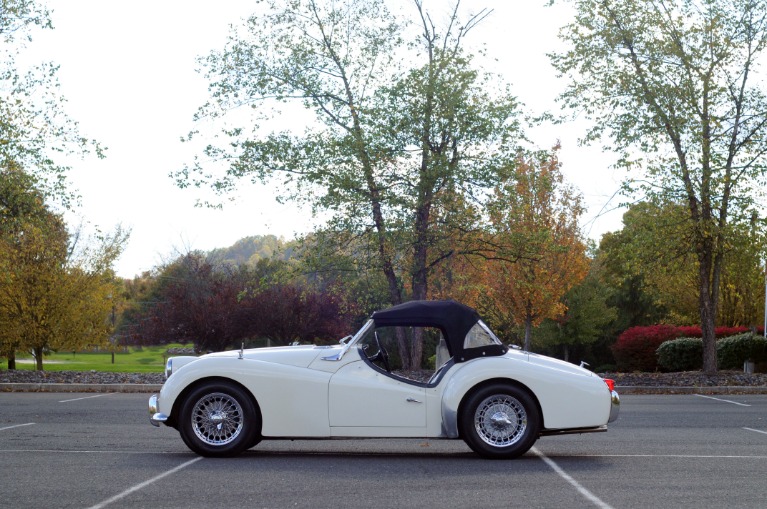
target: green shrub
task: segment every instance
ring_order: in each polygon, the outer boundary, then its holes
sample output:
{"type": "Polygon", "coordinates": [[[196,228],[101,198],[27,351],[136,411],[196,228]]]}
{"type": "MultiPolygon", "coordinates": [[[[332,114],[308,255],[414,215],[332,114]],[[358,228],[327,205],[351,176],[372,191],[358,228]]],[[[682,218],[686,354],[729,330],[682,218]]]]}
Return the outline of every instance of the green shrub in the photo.
{"type": "Polygon", "coordinates": [[[767,362],[767,339],[750,333],[744,333],[719,340],[717,343],[717,351],[718,365],[720,369],[742,369],[745,361],[749,360],[755,363],[767,362]]]}
{"type": "Polygon", "coordinates": [[[656,351],[659,366],[668,371],[687,371],[698,370],[702,368],[703,360],[703,346],[701,338],[693,338],[685,337],[667,341],[661,344],[656,351]]]}

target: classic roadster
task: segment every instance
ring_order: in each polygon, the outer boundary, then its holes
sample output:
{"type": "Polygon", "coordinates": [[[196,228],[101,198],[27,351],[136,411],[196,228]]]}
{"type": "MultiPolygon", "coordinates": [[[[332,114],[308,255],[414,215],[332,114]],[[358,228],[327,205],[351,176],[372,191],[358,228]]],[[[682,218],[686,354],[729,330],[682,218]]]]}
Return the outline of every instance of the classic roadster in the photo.
{"type": "Polygon", "coordinates": [[[489,458],[513,458],[524,454],[540,436],[606,431],[607,425],[618,417],[620,402],[612,381],[569,363],[503,345],[473,309],[453,301],[415,301],[377,311],[357,333],[331,346],[303,345],[221,352],[195,357],[187,356],[168,359],[165,382],[160,393],[149,398],[150,423],[175,427],[190,450],[205,456],[233,456],[267,439],[310,439],[388,437],[463,439],[477,454],[489,458]],[[423,366],[403,366],[404,351],[422,345],[423,366]]]}

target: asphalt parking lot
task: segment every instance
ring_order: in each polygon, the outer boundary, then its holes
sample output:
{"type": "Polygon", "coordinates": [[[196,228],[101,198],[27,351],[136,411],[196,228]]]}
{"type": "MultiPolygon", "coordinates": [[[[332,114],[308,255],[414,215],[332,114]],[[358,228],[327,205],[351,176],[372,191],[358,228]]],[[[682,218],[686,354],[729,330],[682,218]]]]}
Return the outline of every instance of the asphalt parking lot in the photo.
{"type": "Polygon", "coordinates": [[[239,457],[230,459],[201,459],[187,450],[174,429],[149,426],[146,408],[147,394],[0,393],[0,507],[27,508],[53,507],[68,508],[193,508],[214,507],[283,508],[499,507],[698,508],[705,507],[752,508],[767,507],[767,395],[719,396],[677,395],[623,396],[621,416],[607,433],[542,438],[525,457],[511,461],[480,460],[460,441],[412,440],[289,441],[265,442],[239,457]]]}

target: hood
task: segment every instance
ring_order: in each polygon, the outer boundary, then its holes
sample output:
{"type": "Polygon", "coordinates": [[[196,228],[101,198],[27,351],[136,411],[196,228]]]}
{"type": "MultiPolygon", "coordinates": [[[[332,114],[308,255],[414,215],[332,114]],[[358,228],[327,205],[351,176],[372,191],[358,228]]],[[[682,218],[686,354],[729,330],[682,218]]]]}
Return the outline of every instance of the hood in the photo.
{"type": "MultiPolygon", "coordinates": [[[[333,354],[335,349],[340,349],[342,345],[334,346],[299,345],[297,346],[290,346],[263,348],[245,349],[243,357],[248,360],[255,360],[280,364],[290,365],[298,367],[308,367],[318,355],[328,356],[333,354]]],[[[218,357],[239,357],[241,350],[233,350],[231,351],[217,352],[202,356],[201,358],[218,357]]]]}

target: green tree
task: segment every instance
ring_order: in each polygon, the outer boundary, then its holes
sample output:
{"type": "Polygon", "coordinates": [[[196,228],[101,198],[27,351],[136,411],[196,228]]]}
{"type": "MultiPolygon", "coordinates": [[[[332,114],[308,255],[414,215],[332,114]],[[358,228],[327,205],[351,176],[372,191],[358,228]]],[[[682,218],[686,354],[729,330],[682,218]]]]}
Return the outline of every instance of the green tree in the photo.
{"type": "Polygon", "coordinates": [[[594,272],[590,272],[586,278],[568,292],[563,298],[563,302],[566,306],[566,311],[561,315],[543,322],[537,333],[536,344],[553,347],[560,349],[564,360],[569,361],[572,348],[591,345],[604,338],[618,316],[617,310],[608,304],[612,292],[610,288],[602,283],[594,272]]]}
{"type": "Polygon", "coordinates": [[[102,157],[102,148],[96,143],[83,137],[79,132],[77,123],[67,116],[64,109],[65,99],[60,95],[57,77],[58,67],[52,63],[43,63],[28,69],[23,68],[19,58],[20,51],[31,41],[37,30],[53,28],[47,10],[33,0],[4,0],[0,9],[0,100],[0,159],[16,162],[36,176],[36,186],[47,196],[58,196],[65,205],[70,204],[73,194],[66,189],[65,178],[68,168],[57,157],[62,154],[84,154],[93,150],[102,157]]]}
{"type": "Polygon", "coordinates": [[[598,121],[586,136],[591,141],[606,135],[613,143],[612,148],[622,154],[621,162],[635,172],[643,172],[628,181],[628,187],[659,203],[672,201],[686,204],[686,222],[696,260],[698,305],[704,344],[704,371],[711,373],[717,370],[714,330],[725,251],[734,226],[748,219],[753,205],[753,189],[764,179],[767,126],[764,113],[767,109],[764,80],[759,77],[759,67],[767,48],[767,3],[763,0],[573,0],[577,19],[563,29],[561,37],[571,48],[551,57],[559,73],[572,79],[562,99],[566,105],[598,121]]]}
{"type": "MultiPolygon", "coordinates": [[[[640,202],[631,206],[624,215],[622,230],[604,235],[600,248],[600,258],[609,268],[611,282],[617,286],[633,281],[641,281],[647,296],[651,296],[654,308],[663,311],[662,315],[656,315],[654,323],[664,320],[679,325],[693,324],[698,314],[698,303],[695,297],[697,285],[696,257],[691,240],[691,233],[686,226],[686,207],[681,204],[669,203],[661,205],[647,202],[640,202]]],[[[763,284],[760,264],[765,248],[764,235],[759,233],[755,218],[752,225],[731,226],[727,245],[723,251],[723,265],[721,277],[721,293],[717,325],[732,326],[753,326],[758,324],[763,308],[763,284]]],[[[646,323],[629,323],[624,327],[650,324],[646,323]]]]}
{"type": "Polygon", "coordinates": [[[686,206],[673,203],[659,204],[647,202],[640,202],[630,206],[623,216],[623,229],[604,235],[600,247],[600,256],[610,269],[615,281],[641,281],[646,295],[652,298],[653,306],[664,311],[662,318],[668,322],[683,325],[694,323],[699,317],[697,293],[698,284],[696,262],[686,218],[686,206]]]}
{"type": "MultiPolygon", "coordinates": [[[[518,135],[517,102],[497,78],[475,69],[463,48],[465,36],[488,14],[485,10],[461,22],[456,4],[442,30],[437,28],[419,0],[414,1],[417,24],[403,23],[390,13],[382,0],[349,0],[331,3],[303,0],[286,3],[268,0],[222,52],[214,52],[204,61],[213,99],[198,113],[198,120],[227,116],[239,106],[251,106],[258,120],[275,119],[287,111],[293,116],[305,115],[305,131],[268,132],[261,123],[226,128],[223,133],[227,146],[207,146],[205,157],[230,163],[221,175],[210,175],[210,160],[200,160],[177,174],[180,187],[206,185],[223,192],[233,189],[240,178],[279,183],[282,199],[307,200],[315,210],[331,214],[324,236],[336,231],[338,243],[346,242],[348,231],[375,247],[375,266],[385,277],[390,304],[427,297],[431,271],[461,247],[439,241],[452,230],[462,231],[473,226],[451,222],[466,217],[460,207],[491,189],[498,180],[498,172],[513,160],[513,143],[518,135]],[[415,36],[407,31],[416,26],[415,36]]],[[[420,365],[420,345],[418,340],[411,349],[412,365],[420,365]]]]}
{"type": "Polygon", "coordinates": [[[34,353],[39,371],[43,369],[43,352],[48,349],[75,349],[94,344],[104,344],[112,325],[109,317],[116,289],[111,264],[120,253],[128,236],[118,229],[113,235],[105,236],[99,244],[89,248],[76,249],[61,215],[51,212],[44,203],[42,192],[31,186],[35,180],[16,166],[7,166],[0,169],[0,278],[0,339],[3,353],[9,358],[9,369],[15,368],[15,350],[28,349],[34,353]]]}

